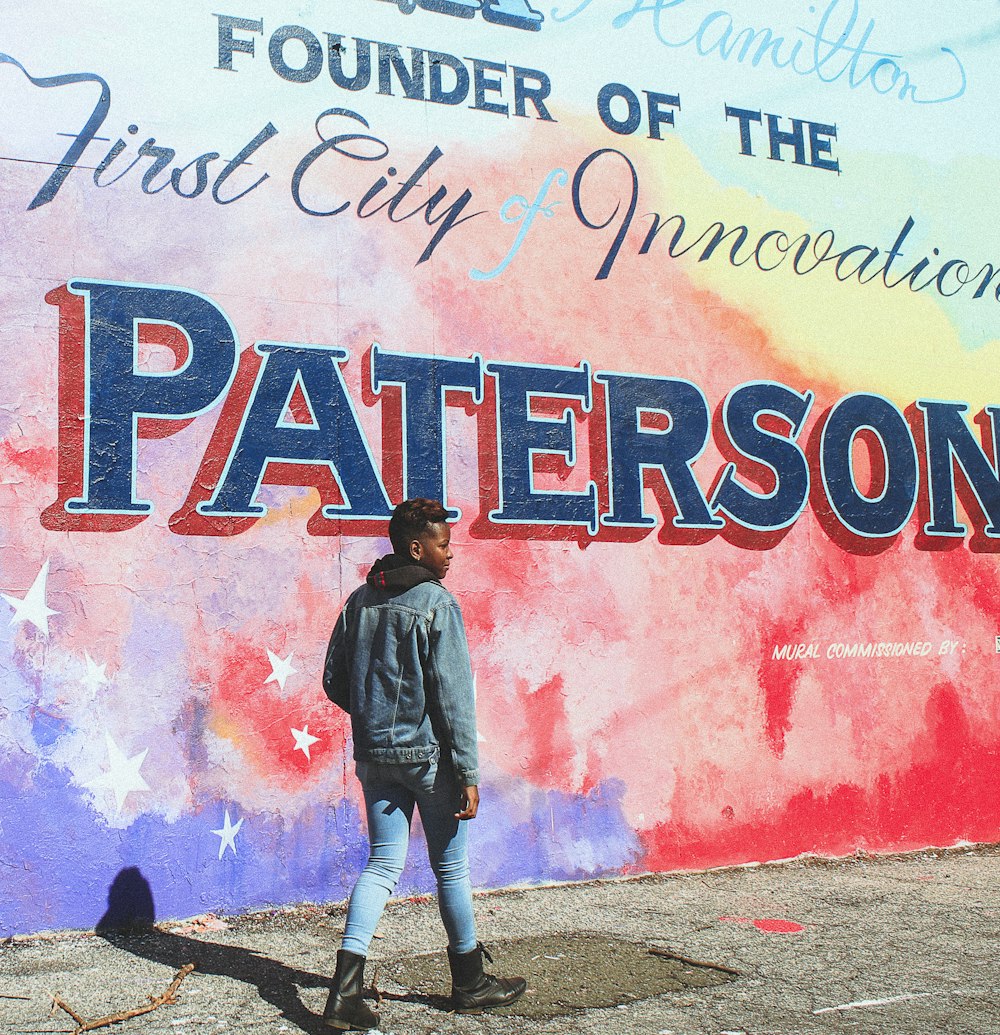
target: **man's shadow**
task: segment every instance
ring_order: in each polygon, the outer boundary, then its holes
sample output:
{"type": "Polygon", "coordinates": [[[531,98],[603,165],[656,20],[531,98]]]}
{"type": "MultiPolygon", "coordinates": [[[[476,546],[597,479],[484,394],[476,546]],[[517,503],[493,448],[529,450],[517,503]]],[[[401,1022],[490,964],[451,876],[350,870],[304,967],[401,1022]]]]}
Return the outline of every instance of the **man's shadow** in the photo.
{"type": "Polygon", "coordinates": [[[330,988],[330,977],[288,966],[248,948],[220,944],[161,931],[154,926],[155,914],[153,895],[149,884],[138,868],[128,867],[119,872],[109,889],[107,910],[95,927],[95,932],[111,944],[136,956],[167,965],[176,970],[191,962],[199,973],[217,975],[256,986],[261,998],[275,1006],[289,1023],[308,1033],[329,1033],[320,1016],[308,1009],[300,999],[299,988],[330,988]]]}

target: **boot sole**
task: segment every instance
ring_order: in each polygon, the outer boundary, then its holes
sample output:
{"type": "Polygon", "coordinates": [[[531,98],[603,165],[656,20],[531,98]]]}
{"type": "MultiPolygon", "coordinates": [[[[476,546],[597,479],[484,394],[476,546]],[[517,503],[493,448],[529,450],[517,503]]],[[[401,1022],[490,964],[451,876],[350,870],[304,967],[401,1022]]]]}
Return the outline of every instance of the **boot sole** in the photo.
{"type": "MultiPolygon", "coordinates": [[[[328,1028],[339,1031],[367,1031],[374,1030],[373,1028],[354,1025],[351,1021],[328,1018],[323,1018],[323,1024],[328,1028]]],[[[374,1027],[377,1028],[379,1024],[378,1018],[374,1027]]]]}
{"type": "Polygon", "coordinates": [[[507,1001],[486,1006],[456,1007],[455,1013],[463,1015],[480,1015],[489,1010],[502,1009],[512,1005],[520,1000],[527,990],[527,986],[516,995],[507,1001]]]}

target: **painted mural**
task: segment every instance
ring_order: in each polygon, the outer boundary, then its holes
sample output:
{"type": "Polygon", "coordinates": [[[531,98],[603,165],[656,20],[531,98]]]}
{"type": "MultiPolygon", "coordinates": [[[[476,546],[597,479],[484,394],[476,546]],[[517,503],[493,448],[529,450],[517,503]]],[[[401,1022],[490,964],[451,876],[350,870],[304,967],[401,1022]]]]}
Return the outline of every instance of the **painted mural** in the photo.
{"type": "MultiPolygon", "coordinates": [[[[998,839],[1000,480],[1000,216],[992,200],[1000,168],[995,116],[1000,19],[995,5],[867,0],[559,0],[166,1],[137,15],[131,3],[25,4],[5,12],[0,40],[3,374],[0,396],[0,935],[96,924],[117,873],[138,868],[162,918],[343,898],[366,853],[348,726],[319,686],[325,645],[341,603],[387,546],[387,516],[394,502],[415,495],[443,498],[454,517],[451,588],[464,608],[477,684],[484,805],[471,845],[477,887],[998,839]]],[[[432,886],[418,845],[400,890],[432,886]]]]}

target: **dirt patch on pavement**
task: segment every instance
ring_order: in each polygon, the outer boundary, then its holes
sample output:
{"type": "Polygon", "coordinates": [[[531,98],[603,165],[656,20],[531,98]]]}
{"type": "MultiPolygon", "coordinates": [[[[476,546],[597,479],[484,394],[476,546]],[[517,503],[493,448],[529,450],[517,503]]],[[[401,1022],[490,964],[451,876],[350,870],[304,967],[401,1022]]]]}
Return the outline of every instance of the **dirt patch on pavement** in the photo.
{"type": "MultiPolygon", "coordinates": [[[[734,981],[734,976],[715,970],[649,954],[649,946],[598,934],[579,933],[498,941],[489,947],[496,962],[486,969],[499,976],[522,975],[528,979],[528,991],[520,1001],[500,1012],[541,1020],[568,1015],[580,1010],[623,1006],[667,993],[686,993],[734,981]]],[[[445,952],[404,957],[381,965],[380,985],[386,979],[410,989],[427,1001],[443,1000],[450,992],[450,973],[445,952]]]]}

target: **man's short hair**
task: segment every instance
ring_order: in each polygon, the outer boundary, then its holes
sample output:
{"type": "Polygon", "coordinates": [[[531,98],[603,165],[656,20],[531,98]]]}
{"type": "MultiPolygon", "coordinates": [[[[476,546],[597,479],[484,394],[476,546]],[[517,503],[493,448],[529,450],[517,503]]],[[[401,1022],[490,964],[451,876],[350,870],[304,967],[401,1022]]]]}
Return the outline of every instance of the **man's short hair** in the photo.
{"type": "Polygon", "coordinates": [[[408,556],[410,543],[427,533],[431,525],[447,521],[448,512],[440,501],[421,498],[414,498],[403,502],[395,507],[389,523],[389,536],[394,552],[401,556],[408,556]]]}

